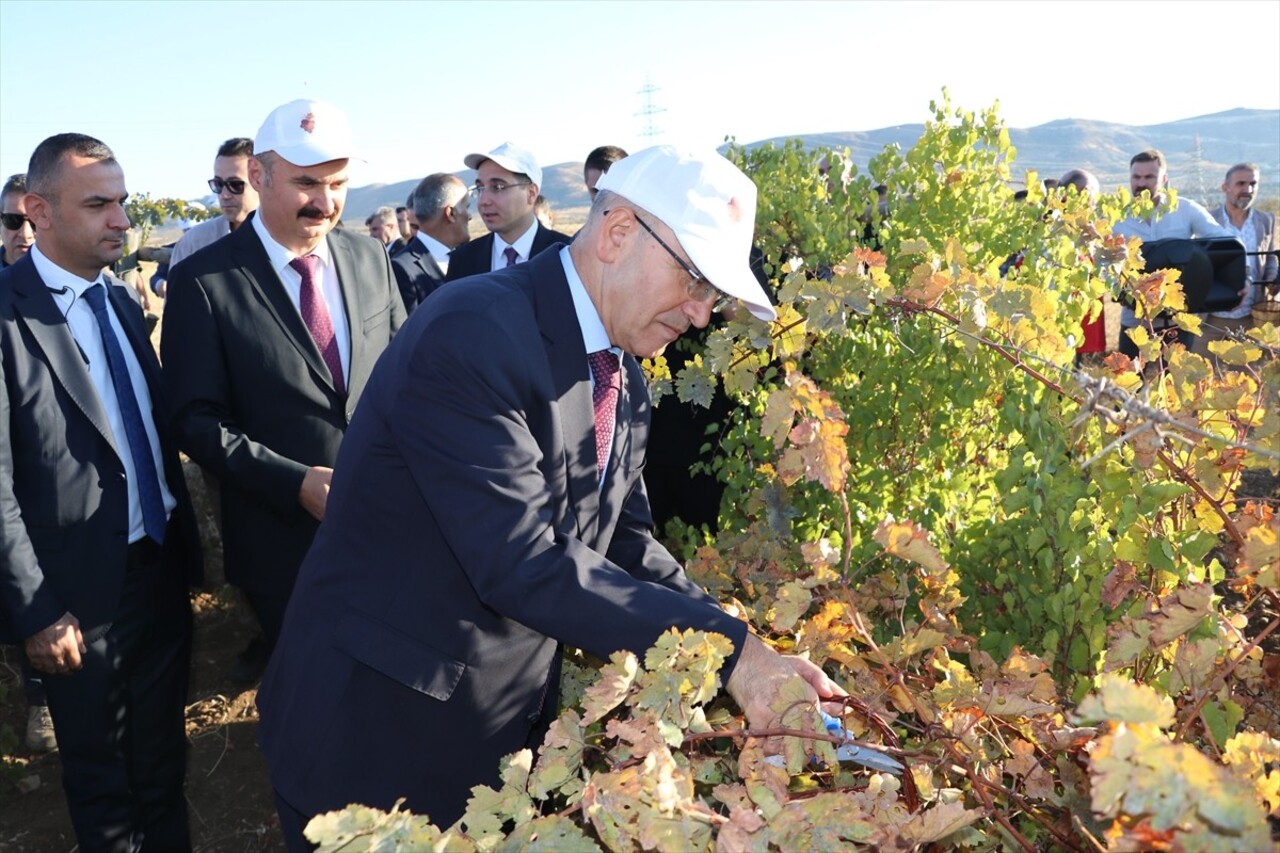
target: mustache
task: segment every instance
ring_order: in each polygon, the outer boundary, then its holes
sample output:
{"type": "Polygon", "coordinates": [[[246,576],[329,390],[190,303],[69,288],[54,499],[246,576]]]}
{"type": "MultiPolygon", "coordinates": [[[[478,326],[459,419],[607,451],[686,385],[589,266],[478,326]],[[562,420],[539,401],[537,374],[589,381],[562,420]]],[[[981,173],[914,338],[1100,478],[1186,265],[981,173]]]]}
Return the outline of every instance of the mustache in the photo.
{"type": "Polygon", "coordinates": [[[297,216],[299,218],[326,219],[331,217],[313,206],[306,206],[298,211],[297,216]]]}

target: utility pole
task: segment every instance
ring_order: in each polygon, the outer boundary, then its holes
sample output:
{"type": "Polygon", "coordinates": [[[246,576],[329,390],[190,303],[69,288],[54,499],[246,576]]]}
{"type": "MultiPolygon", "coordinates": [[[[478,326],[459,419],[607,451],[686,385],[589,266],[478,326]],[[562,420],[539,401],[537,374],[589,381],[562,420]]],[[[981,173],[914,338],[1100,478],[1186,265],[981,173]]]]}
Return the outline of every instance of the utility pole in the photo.
{"type": "Polygon", "coordinates": [[[1205,182],[1205,167],[1204,153],[1200,136],[1197,132],[1194,137],[1192,154],[1191,171],[1189,186],[1194,188],[1195,199],[1201,204],[1209,207],[1212,203],[1209,198],[1208,188],[1205,182]]]}
{"type": "Polygon", "coordinates": [[[643,105],[640,111],[635,114],[643,119],[642,137],[645,141],[645,148],[651,145],[664,133],[655,123],[655,116],[666,111],[664,107],[658,106],[655,102],[655,95],[660,92],[660,87],[653,84],[646,74],[645,85],[637,92],[643,97],[643,105]]]}

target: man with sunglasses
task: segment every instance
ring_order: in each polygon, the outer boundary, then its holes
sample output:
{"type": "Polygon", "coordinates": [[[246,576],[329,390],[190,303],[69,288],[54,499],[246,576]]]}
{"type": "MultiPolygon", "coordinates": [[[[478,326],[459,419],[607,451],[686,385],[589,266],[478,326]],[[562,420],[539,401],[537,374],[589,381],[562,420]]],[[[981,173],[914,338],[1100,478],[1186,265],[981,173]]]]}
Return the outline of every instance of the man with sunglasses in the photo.
{"type": "Polygon", "coordinates": [[[26,216],[24,200],[26,189],[25,174],[19,173],[9,177],[0,191],[0,201],[3,211],[0,221],[2,227],[3,251],[0,255],[0,269],[13,265],[29,252],[35,241],[34,226],[26,216]]]}
{"type": "Polygon", "coordinates": [[[561,643],[605,659],[622,648],[641,655],[670,627],[719,632],[735,645],[720,676],[755,728],[775,722],[774,701],[785,694],[827,699],[842,692],[815,664],[777,655],[687,577],[678,562],[654,539],[642,477],[650,404],[638,358],[656,356],[689,326],[705,326],[721,300],[735,301],[761,320],[776,314],[748,265],[757,189],[745,175],[716,152],[683,153],[664,145],[621,160],[602,178],[588,220],[571,245],[437,292],[424,302],[378,362],[340,452],[327,517],[300,572],[281,639],[258,694],[260,733],[290,850],[307,850],[300,830],[310,816],[357,802],[388,810],[402,796],[408,808],[446,827],[461,815],[473,785],[497,785],[500,757],[539,743],[558,711],[561,643]]]}
{"type": "Polygon", "coordinates": [[[198,250],[226,236],[243,224],[259,206],[259,195],[248,180],[248,162],[253,152],[253,140],[246,138],[231,138],[219,146],[214,165],[214,177],[208,181],[209,190],[217,195],[221,215],[204,221],[190,228],[173,248],[169,264],[170,271],[181,261],[198,250]]]}
{"type": "Polygon", "coordinates": [[[505,142],[486,154],[472,153],[463,158],[465,165],[478,173],[472,191],[477,213],[490,233],[457,248],[451,254],[445,281],[449,281],[523,263],[554,244],[572,242],[570,236],[543,226],[536,218],[536,205],[542,181],[542,171],[530,152],[509,142],[505,142]]]}

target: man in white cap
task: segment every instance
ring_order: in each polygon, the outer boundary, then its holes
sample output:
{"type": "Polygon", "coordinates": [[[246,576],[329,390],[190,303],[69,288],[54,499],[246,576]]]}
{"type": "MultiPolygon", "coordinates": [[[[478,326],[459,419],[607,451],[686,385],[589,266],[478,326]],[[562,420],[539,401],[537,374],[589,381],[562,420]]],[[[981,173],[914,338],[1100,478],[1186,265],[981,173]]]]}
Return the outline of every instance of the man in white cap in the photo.
{"type": "Polygon", "coordinates": [[[604,659],[621,648],[641,654],[670,626],[716,631],[728,636],[736,649],[721,675],[755,727],[774,720],[769,704],[785,684],[805,690],[814,700],[841,692],[816,665],[774,653],[686,577],[679,563],[655,541],[641,475],[650,406],[637,357],[655,356],[690,325],[704,326],[720,299],[733,300],[762,320],[776,315],[748,265],[757,193],[750,180],[715,151],[692,155],[657,146],[620,161],[602,178],[587,222],[571,245],[433,294],[381,359],[341,451],[328,516],[300,573],[283,634],[259,691],[260,735],[289,843],[302,850],[301,828],[310,816],[356,802],[387,809],[398,799],[445,827],[461,815],[472,785],[497,783],[500,756],[539,743],[558,706],[560,644],[576,646],[604,659]]]}
{"type": "Polygon", "coordinates": [[[355,154],[346,117],[339,109],[320,101],[297,100],[272,110],[256,136],[247,178],[259,197],[259,208],[246,225],[187,258],[173,270],[160,345],[180,449],[220,481],[226,577],[246,593],[265,636],[246,650],[232,675],[240,682],[257,679],[276,639],[296,573],[324,514],[334,459],[373,366],[406,316],[386,252],[364,236],[333,229],[341,216],[348,189],[348,162],[355,154]]]}
{"type": "Polygon", "coordinates": [[[523,263],[554,244],[572,242],[570,236],[543,226],[536,217],[536,203],[541,189],[542,171],[530,152],[507,141],[487,153],[471,153],[464,158],[465,165],[478,173],[471,191],[476,200],[476,209],[490,234],[460,246],[451,253],[445,281],[449,281],[523,263]]]}

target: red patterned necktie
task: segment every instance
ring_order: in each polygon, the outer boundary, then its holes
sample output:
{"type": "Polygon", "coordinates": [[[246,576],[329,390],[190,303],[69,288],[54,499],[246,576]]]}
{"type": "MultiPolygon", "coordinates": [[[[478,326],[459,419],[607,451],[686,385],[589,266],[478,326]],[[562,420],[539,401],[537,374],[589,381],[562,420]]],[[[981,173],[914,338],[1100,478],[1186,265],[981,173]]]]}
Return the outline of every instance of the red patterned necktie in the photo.
{"type": "Polygon", "coordinates": [[[597,458],[598,477],[602,479],[608,463],[610,449],[616,421],[616,415],[621,385],[620,380],[620,368],[618,356],[610,350],[599,350],[588,355],[594,383],[593,392],[593,401],[597,458]]]}
{"type": "Polygon", "coordinates": [[[508,246],[504,249],[503,254],[506,260],[506,267],[510,267],[516,265],[518,257],[518,254],[514,247],[508,246]]]}
{"type": "Polygon", "coordinates": [[[320,291],[317,276],[320,260],[315,254],[310,254],[290,260],[290,266],[301,275],[299,307],[300,313],[330,372],[338,394],[345,394],[345,385],[337,341],[330,314],[320,291]]]}

